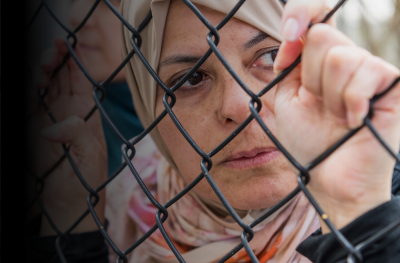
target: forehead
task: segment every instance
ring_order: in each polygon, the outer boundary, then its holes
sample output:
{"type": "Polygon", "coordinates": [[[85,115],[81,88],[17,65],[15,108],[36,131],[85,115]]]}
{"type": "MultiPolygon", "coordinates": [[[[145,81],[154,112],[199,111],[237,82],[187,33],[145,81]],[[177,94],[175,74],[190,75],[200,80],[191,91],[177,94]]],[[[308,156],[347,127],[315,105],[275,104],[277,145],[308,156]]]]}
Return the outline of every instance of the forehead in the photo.
{"type": "MultiPolygon", "coordinates": [[[[171,1],[171,4],[168,13],[166,25],[164,31],[162,52],[161,53],[161,59],[169,54],[178,52],[194,52],[198,55],[201,55],[207,51],[209,47],[207,43],[206,37],[209,31],[196,15],[181,1],[171,1]]],[[[219,32],[220,38],[220,43],[218,47],[229,45],[241,45],[247,40],[259,32],[259,30],[248,24],[233,17],[219,32]]],[[[227,15],[204,6],[196,5],[199,10],[214,27],[227,15]]]]}

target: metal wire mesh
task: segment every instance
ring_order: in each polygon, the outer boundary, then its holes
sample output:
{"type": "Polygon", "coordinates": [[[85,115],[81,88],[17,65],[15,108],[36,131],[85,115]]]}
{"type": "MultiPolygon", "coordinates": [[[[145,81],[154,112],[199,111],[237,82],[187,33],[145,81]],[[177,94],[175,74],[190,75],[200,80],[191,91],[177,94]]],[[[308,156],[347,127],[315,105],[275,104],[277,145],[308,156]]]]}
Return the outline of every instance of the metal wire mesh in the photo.
{"type": "MultiPolygon", "coordinates": [[[[94,189],[86,182],[69,153],[69,147],[63,144],[64,155],[45,173],[39,176],[29,171],[35,179],[34,193],[36,198],[29,204],[28,209],[37,201],[43,214],[57,234],[56,245],[57,256],[63,262],[67,262],[63,253],[65,247],[68,241],[68,236],[75,227],[90,213],[93,217],[106,242],[118,256],[117,262],[127,262],[127,255],[135,249],[155,231],[159,229],[171,250],[180,262],[185,262],[168,235],[163,225],[168,216],[168,208],[176,202],[196,185],[205,178],[231,216],[242,229],[241,242],[217,262],[225,262],[243,247],[253,262],[259,262],[249,245],[254,235],[253,228],[280,208],[302,190],[310,202],[338,240],[348,253],[348,262],[362,262],[362,251],[395,228],[400,226],[400,218],[368,239],[358,245],[354,246],[338,231],[310,193],[306,187],[310,179],[309,171],[314,168],[360,130],[364,127],[368,127],[380,143],[399,164],[400,160],[383,140],[372,125],[373,104],[388,92],[400,81],[400,76],[384,92],[374,97],[370,102],[370,111],[362,126],[351,131],[306,166],[302,166],[280,143],[272,134],[259,115],[262,104],[260,98],[291,72],[301,61],[301,56],[263,89],[256,94],[251,91],[230,66],[218,49],[220,38],[218,32],[234,15],[246,0],[240,0],[218,25],[213,27],[194,5],[188,0],[182,0],[202,22],[209,30],[207,37],[207,42],[210,48],[189,72],[176,84],[172,88],[168,88],[161,80],[153,70],[141,53],[140,48],[142,43],[140,32],[149,22],[153,18],[150,12],[137,29],[132,27],[108,0],[102,0],[132,34],[131,43],[133,49],[123,61],[107,79],[100,83],[94,80],[79,60],[74,50],[78,40],[75,34],[81,29],[97,7],[101,0],[96,0],[92,7],[77,28],[71,30],[59,20],[46,1],[42,1],[39,7],[28,24],[28,28],[36,18],[41,9],[46,9],[67,34],[65,40],[69,53],[55,70],[53,76],[63,67],[70,56],[74,59],[87,78],[93,85],[93,98],[96,104],[83,120],[87,121],[97,109],[107,123],[125,146],[122,153],[124,162],[104,183],[94,189]],[[266,212],[248,225],[243,222],[218,188],[210,174],[212,166],[212,157],[216,154],[238,135],[254,118],[261,127],[265,133],[286,157],[299,171],[297,178],[298,184],[295,190],[266,212]],[[249,105],[251,114],[221,143],[209,153],[205,153],[188,134],[182,126],[172,110],[176,102],[175,92],[205,61],[213,52],[240,86],[251,98],[249,105]],[[168,114],[176,126],[192,147],[202,157],[201,166],[202,172],[176,196],[163,205],[158,202],[147,188],[131,162],[136,153],[135,145],[147,135],[168,114]],[[131,142],[122,135],[104,110],[101,103],[105,96],[104,86],[110,83],[117,74],[129,61],[134,55],[138,56],[155,80],[165,92],[163,99],[165,109],[152,124],[131,142]],[[99,201],[98,193],[120,173],[127,165],[137,181],[139,185],[150,201],[158,210],[156,214],[156,224],[125,251],[121,251],[113,242],[105,230],[94,209],[99,201]],[[71,227],[64,232],[59,231],[46,210],[40,198],[40,194],[45,186],[44,181],[65,158],[67,158],[80,181],[88,192],[87,203],[88,208],[71,227]]],[[[41,104],[53,122],[57,123],[56,119],[44,101],[47,91],[38,93],[41,104]]],[[[340,0],[321,23],[325,23],[347,0],[340,0]]]]}

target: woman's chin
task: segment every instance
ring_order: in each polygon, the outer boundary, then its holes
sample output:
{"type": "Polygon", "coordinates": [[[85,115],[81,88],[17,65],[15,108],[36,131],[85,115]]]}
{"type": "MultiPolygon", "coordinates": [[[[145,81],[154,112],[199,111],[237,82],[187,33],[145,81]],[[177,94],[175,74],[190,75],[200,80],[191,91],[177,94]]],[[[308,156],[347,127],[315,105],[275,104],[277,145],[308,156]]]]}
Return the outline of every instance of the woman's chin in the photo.
{"type": "MultiPolygon", "coordinates": [[[[287,170],[278,174],[269,174],[266,176],[254,175],[246,178],[246,180],[230,180],[223,183],[217,183],[217,185],[231,206],[236,209],[245,210],[255,210],[269,208],[275,205],[294,190],[297,186],[297,181],[296,176],[291,170],[287,170]]],[[[197,192],[206,198],[211,199],[219,203],[221,203],[216,194],[212,191],[211,186],[207,185],[207,191],[204,186],[197,190],[197,192]]]]}
{"type": "Polygon", "coordinates": [[[284,198],[291,192],[295,189],[296,185],[292,187],[287,187],[278,191],[271,189],[259,189],[257,194],[248,194],[243,196],[242,200],[234,201],[229,202],[234,208],[242,210],[258,210],[262,209],[271,208],[284,198]],[[244,203],[243,200],[247,200],[244,203]]]}

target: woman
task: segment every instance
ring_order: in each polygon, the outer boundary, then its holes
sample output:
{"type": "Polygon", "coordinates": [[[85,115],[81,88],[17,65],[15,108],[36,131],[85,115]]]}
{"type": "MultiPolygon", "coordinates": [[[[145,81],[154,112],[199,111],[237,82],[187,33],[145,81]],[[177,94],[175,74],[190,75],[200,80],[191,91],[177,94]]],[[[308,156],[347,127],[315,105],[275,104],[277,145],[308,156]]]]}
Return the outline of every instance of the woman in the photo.
{"type": "MultiPolygon", "coordinates": [[[[325,1],[289,1],[284,12],[280,1],[261,1],[245,2],[238,12],[219,32],[221,38],[218,48],[227,61],[247,86],[254,92],[258,92],[272,80],[275,75],[288,66],[303,52],[301,64],[275,88],[262,96],[261,118],[293,156],[303,165],[307,164],[351,129],[360,126],[368,111],[368,100],[389,86],[399,74],[399,70],[358,47],[330,25],[316,25],[304,36],[310,21],[319,22],[326,13],[327,7],[325,1]]],[[[356,245],[400,216],[399,199],[391,196],[391,184],[394,162],[367,129],[363,129],[312,171],[308,188],[334,224],[356,245]]],[[[231,142],[213,157],[211,176],[228,201],[247,224],[287,195],[297,186],[296,169],[292,168],[254,120],[231,142]]],[[[175,93],[177,101],[172,110],[188,133],[204,152],[209,152],[238,127],[250,113],[248,106],[250,99],[213,54],[175,93]]],[[[332,262],[345,259],[347,255],[331,234],[302,194],[298,194],[286,205],[257,227],[250,246],[261,262],[332,262]],[[324,235],[309,237],[320,226],[324,235]]],[[[229,216],[206,181],[202,180],[193,190],[169,209],[169,219],[163,224],[186,262],[215,262],[238,243],[241,231],[229,216]]],[[[172,88],[209,48],[205,40],[208,30],[181,1],[152,1],[153,20],[142,33],[143,41],[141,51],[166,85],[172,88]]],[[[162,155],[153,150],[147,155],[147,164],[139,153],[149,148],[141,142],[137,146],[138,156],[132,160],[160,203],[165,203],[200,173],[199,164],[201,159],[180,134],[170,118],[165,117],[151,135],[162,155]]],[[[122,179],[131,178],[128,171],[124,171],[129,176],[121,175],[108,190],[109,207],[115,207],[119,195],[128,199],[126,210],[118,209],[122,214],[108,213],[111,237],[126,238],[127,228],[121,228],[121,219],[130,220],[134,228],[131,234],[135,240],[154,223],[154,209],[140,191],[122,179]],[[110,215],[119,216],[115,220],[110,215]]],[[[162,92],[135,55],[127,69],[127,79],[139,117],[146,128],[163,110],[162,92]]],[[[374,125],[395,152],[399,151],[400,107],[400,84],[375,104],[374,125]]],[[[177,262],[156,231],[152,236],[131,253],[130,262],[177,262]]],[[[396,262],[398,258],[398,229],[364,254],[364,262],[396,262]]],[[[234,5],[231,1],[204,1],[194,1],[203,15],[215,26],[234,5]]],[[[144,1],[124,1],[122,5],[123,16],[135,27],[143,20],[149,9],[149,3],[144,1]]],[[[45,136],[54,141],[61,141],[63,124],[57,124],[45,136]]],[[[124,29],[124,56],[130,51],[130,33],[124,29]]],[[[241,251],[232,258],[231,262],[245,262],[250,259],[241,251]]],[[[76,133],[85,134],[82,123],[76,133]]]]}

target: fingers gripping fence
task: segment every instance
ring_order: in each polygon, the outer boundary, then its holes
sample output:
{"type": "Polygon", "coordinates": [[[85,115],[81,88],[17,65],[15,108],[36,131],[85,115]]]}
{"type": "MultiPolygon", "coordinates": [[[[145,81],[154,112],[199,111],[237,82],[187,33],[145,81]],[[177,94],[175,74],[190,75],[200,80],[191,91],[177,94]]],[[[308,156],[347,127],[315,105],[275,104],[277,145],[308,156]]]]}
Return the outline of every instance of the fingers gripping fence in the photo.
{"type": "MultiPolygon", "coordinates": [[[[124,160],[123,164],[101,185],[94,189],[87,183],[75,164],[69,153],[69,148],[63,143],[64,154],[47,172],[40,176],[35,175],[32,171],[28,171],[35,179],[34,193],[36,198],[29,204],[28,209],[37,202],[43,214],[57,234],[55,246],[57,253],[53,259],[57,257],[63,262],[67,262],[64,255],[63,250],[68,242],[69,234],[90,212],[106,241],[118,256],[117,262],[127,262],[127,256],[155,231],[159,229],[167,243],[179,262],[185,262],[183,258],[173,244],[163,225],[168,217],[168,208],[176,202],[187,193],[205,177],[208,182],[224,206],[232,217],[242,228],[241,242],[217,262],[225,262],[241,249],[244,248],[253,262],[259,262],[249,245],[254,235],[253,228],[280,208],[302,190],[310,202],[335,236],[338,241],[348,252],[347,262],[363,262],[362,251],[395,228],[400,226],[400,218],[358,245],[354,246],[338,231],[307,189],[306,186],[310,179],[309,171],[314,168],[365,126],[369,128],[376,138],[394,159],[400,164],[400,159],[383,140],[371,124],[374,103],[400,82],[400,76],[384,92],[374,97],[370,102],[370,111],[362,126],[351,131],[306,166],[302,166],[280,143],[276,137],[272,134],[259,115],[262,105],[260,98],[290,73],[301,61],[301,56],[263,89],[256,94],[251,91],[230,66],[218,49],[220,39],[218,31],[232,18],[246,0],[240,0],[218,25],[214,27],[189,0],[182,0],[209,30],[207,37],[207,42],[210,48],[188,73],[177,83],[171,88],[166,86],[151,67],[140,51],[142,41],[140,33],[153,17],[150,12],[137,29],[132,27],[108,0],[102,0],[132,34],[131,43],[133,49],[113,73],[101,83],[97,83],[90,75],[79,60],[74,50],[78,40],[75,34],[81,29],[97,7],[101,0],[96,0],[92,7],[78,27],[71,31],[60,21],[45,1],[42,1],[38,9],[28,25],[29,26],[42,8],[47,9],[54,19],[67,33],[65,41],[69,52],[53,73],[55,75],[71,56],[76,62],[85,75],[93,85],[93,97],[96,104],[85,117],[86,122],[98,108],[101,115],[125,146],[122,153],[124,160]],[[295,190],[261,216],[254,221],[247,225],[239,217],[218,188],[210,174],[212,167],[212,157],[216,154],[240,133],[254,118],[266,134],[299,172],[297,177],[298,185],[295,190]],[[249,105],[251,114],[221,143],[209,153],[205,153],[188,134],[178,120],[173,111],[176,100],[174,92],[180,88],[188,79],[206,60],[213,52],[235,80],[251,98],[249,105]],[[131,162],[136,153],[135,145],[147,135],[168,113],[176,126],[196,152],[202,157],[201,166],[202,173],[185,187],[178,195],[163,205],[157,202],[144,183],[131,162]],[[163,102],[165,109],[152,124],[131,142],[122,135],[104,110],[101,103],[105,97],[105,87],[129,61],[134,55],[138,56],[156,82],[165,91],[163,102]],[[121,251],[113,242],[105,230],[94,209],[99,200],[98,193],[122,171],[127,165],[143,191],[151,202],[158,210],[156,214],[156,224],[130,247],[125,251],[121,251]],[[67,158],[80,181],[89,193],[87,200],[88,208],[70,228],[63,233],[58,229],[47,212],[39,196],[45,186],[44,181],[65,158],[67,158]]],[[[51,119],[56,124],[56,119],[44,101],[47,90],[38,94],[41,103],[51,119]]],[[[340,0],[321,23],[325,23],[347,0],[340,0]]]]}

